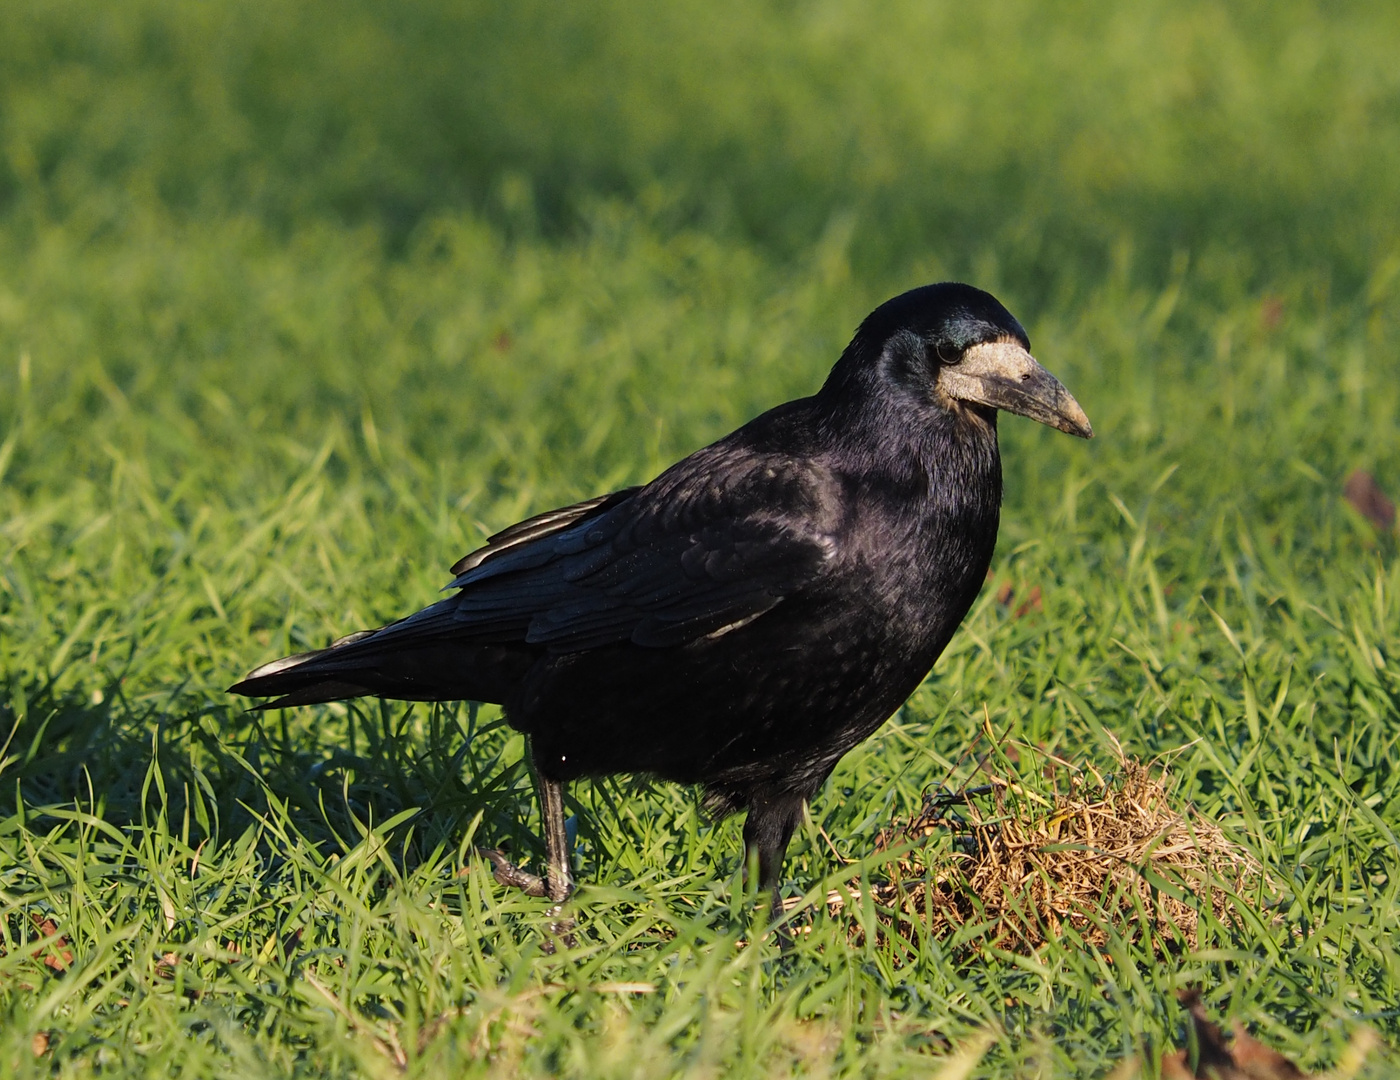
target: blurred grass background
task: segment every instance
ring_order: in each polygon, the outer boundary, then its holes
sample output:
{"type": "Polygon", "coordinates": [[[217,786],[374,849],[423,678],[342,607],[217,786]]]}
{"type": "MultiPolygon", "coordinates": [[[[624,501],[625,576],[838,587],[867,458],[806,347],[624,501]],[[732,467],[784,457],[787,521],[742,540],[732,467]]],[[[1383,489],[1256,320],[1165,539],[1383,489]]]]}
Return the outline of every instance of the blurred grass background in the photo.
{"type": "Polygon", "coordinates": [[[845,218],[855,222],[853,254],[862,275],[935,255],[957,275],[990,258],[1028,300],[1074,288],[1089,267],[1102,274],[1116,245],[1129,240],[1142,253],[1142,274],[1160,283],[1175,251],[1236,262],[1247,285],[1303,268],[1352,293],[1392,249],[1400,94],[1392,55],[1400,14],[1386,4],[1077,4],[1066,7],[1003,0],[982,4],[719,3],[702,9],[609,2],[567,9],[528,3],[181,3],[147,0],[116,6],[18,0],[7,6],[0,85],[5,117],[0,199],[15,216],[90,216],[94,228],[153,207],[188,217],[247,213],[276,230],[296,230],[310,218],[373,226],[397,249],[434,213],[471,211],[518,235],[572,236],[600,197],[643,205],[667,228],[689,225],[790,257],[845,218]]]}
{"type": "Polygon", "coordinates": [[[1359,466],[1400,492],[1400,9],[1377,4],[593,4],[166,2],[106,5],[11,0],[0,14],[0,680],[0,775],[15,810],[0,823],[0,1057],[15,1075],[434,1075],[532,1071],[587,1075],[927,1075],[951,1045],[994,1032],[983,1070],[996,1075],[1101,1074],[1135,1048],[1153,1056],[1177,1036],[1176,988],[1199,981],[1216,1009],[1252,1022],[1309,1067],[1330,1064],[1357,1023],[1395,1039],[1400,611],[1394,540],[1340,500],[1340,478],[1359,466]],[[459,876],[471,836],[535,848],[522,746],[483,709],[338,706],[251,718],[221,690],[256,662],[391,618],[432,599],[453,559],[519,516],[637,481],[776,402],[814,389],[864,313],[892,293],[944,276],[992,288],[1027,325],[1038,355],[1077,393],[1100,435],[1087,447],[1016,420],[1001,426],[1008,496],[995,574],[1021,597],[1040,587],[1043,610],[1022,618],[987,592],[927,687],[833,777],[794,848],[788,892],[822,894],[931,783],[967,780],[984,714],[1005,737],[1108,768],[1113,735],[1144,756],[1175,750],[1182,797],[1228,825],[1278,881],[1277,921],[1212,929],[1197,951],[1165,962],[1124,936],[1109,959],[1073,943],[1032,959],[926,941],[913,951],[820,914],[790,954],[748,947],[736,822],[705,823],[688,792],[623,781],[580,785],[580,950],[541,954],[542,906],[459,876]]]}

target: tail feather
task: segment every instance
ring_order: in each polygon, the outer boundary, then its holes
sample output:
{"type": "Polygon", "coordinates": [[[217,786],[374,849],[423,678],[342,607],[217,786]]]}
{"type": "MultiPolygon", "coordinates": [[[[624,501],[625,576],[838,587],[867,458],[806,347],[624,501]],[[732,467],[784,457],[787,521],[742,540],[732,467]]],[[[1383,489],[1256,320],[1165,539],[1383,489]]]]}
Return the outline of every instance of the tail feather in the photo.
{"type": "MultiPolygon", "coordinates": [[[[298,690],[284,694],[274,700],[253,706],[253,712],[346,700],[369,695],[373,692],[361,686],[323,678],[298,690]]],[[[243,693],[247,696],[260,696],[259,690],[239,691],[240,684],[230,688],[231,692],[243,693]]]]}
{"type": "Polygon", "coordinates": [[[484,644],[461,640],[461,625],[451,618],[446,601],[381,629],[354,633],[321,650],[284,657],[260,666],[228,690],[242,696],[276,698],[254,708],[271,709],[373,696],[404,700],[471,700],[502,703],[523,678],[533,659],[532,651],[519,646],[484,644]]]}
{"type": "Polygon", "coordinates": [[[260,666],[229,688],[230,693],[251,697],[277,697],[254,708],[260,710],[344,700],[369,694],[373,691],[361,681],[348,681],[340,669],[346,667],[345,658],[336,654],[348,643],[372,635],[372,630],[339,640],[325,649],[283,657],[260,666]]]}

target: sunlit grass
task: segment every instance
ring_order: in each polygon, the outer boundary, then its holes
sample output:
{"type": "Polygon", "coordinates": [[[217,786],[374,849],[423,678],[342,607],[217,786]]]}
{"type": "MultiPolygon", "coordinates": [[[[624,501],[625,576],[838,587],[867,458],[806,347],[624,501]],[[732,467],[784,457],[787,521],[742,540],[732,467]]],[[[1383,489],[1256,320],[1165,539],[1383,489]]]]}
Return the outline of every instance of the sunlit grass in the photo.
{"type": "Polygon", "coordinates": [[[0,1068],[6,1075],[423,1076],[954,1076],[961,1047],[987,1076],[1092,1075],[1179,1043],[1185,985],[1309,1069],[1330,1067],[1360,1025],[1400,1038],[1400,580],[1395,542],[1341,500],[1341,478],[1359,466],[1400,494],[1400,255],[1395,247],[1394,34],[1385,11],[1126,12],[1086,7],[1055,28],[1030,4],[989,5],[977,15],[894,6],[868,34],[858,9],[733,11],[693,40],[679,15],[600,36],[592,14],[542,28],[533,8],[403,6],[400,22],[371,10],[150,3],[114,21],[35,4],[0,44],[0,767],[0,1068]],[[547,904],[499,889],[470,854],[484,840],[538,860],[537,817],[522,742],[489,706],[356,703],[251,715],[223,689],[257,663],[392,618],[435,599],[453,560],[519,517],[649,477],[766,407],[816,388],[861,317],[890,293],[954,272],[995,290],[1027,325],[1037,355],[1080,399],[1099,434],[1087,445],[1013,417],[1000,424],[1007,494],[994,576],[932,677],[891,721],[839,765],[792,844],[784,890],[799,905],[786,949],[756,925],[766,905],[743,889],[738,821],[709,822],[692,791],[624,777],[574,785],[579,879],[573,946],[553,937],[547,904]],[[962,936],[888,935],[863,883],[885,873],[875,837],[935,785],[973,781],[984,753],[1033,793],[1051,786],[1041,754],[1112,769],[1117,742],[1143,760],[1170,753],[1177,794],[1257,858],[1268,880],[1234,923],[1202,914],[1198,948],[1165,961],[1125,929],[1095,949],[1067,937],[1026,957],[962,936]],[[456,98],[458,44],[494,42],[468,58],[483,97],[456,98]],[[866,79],[861,97],[827,75],[839,60],[866,79]],[[402,118],[440,107],[421,130],[402,118]]]}
{"type": "Polygon", "coordinates": [[[788,954],[753,940],[735,822],[707,822],[690,791],[623,780],[578,785],[578,947],[548,954],[545,904],[506,893],[469,865],[474,839],[538,857],[523,746],[488,708],[353,704],[253,717],[221,689],[254,663],[431,601],[451,559],[518,515],[641,478],[758,409],[815,386],[870,298],[841,269],[840,252],[816,252],[792,269],[689,234],[667,239],[622,212],[574,246],[506,245],[470,219],[445,219],[403,258],[385,259],[364,236],[322,231],[278,245],[247,223],[162,227],[83,247],[61,226],[15,260],[3,287],[26,318],[7,325],[3,584],[6,768],[17,808],[4,820],[4,984],[10,1059],[22,1070],[93,1069],[365,1073],[535,1069],[606,1075],[831,1068],[915,1072],[985,1028],[997,1032],[985,1065],[995,1072],[1102,1070],[1135,1047],[1169,1045],[1179,1024],[1173,991],[1191,982],[1306,1063],[1327,1063],[1359,1022],[1394,1033],[1397,796],[1394,656],[1400,627],[1392,546],[1338,499],[1339,476],[1358,463],[1397,483],[1393,299],[1339,309],[1291,295],[1274,323],[1260,296],[1219,305],[1216,283],[1185,268],[1169,293],[1146,294],[1111,279],[1029,326],[1038,353],[1079,395],[1100,435],[1087,446],[1011,418],[1002,424],[1008,495],[995,581],[1042,602],[1021,614],[986,590],[927,687],[834,773],[792,849],[787,891],[817,899],[869,872],[876,831],[917,807],[924,788],[971,777],[981,729],[1106,769],[1115,737],[1143,757],[1174,750],[1181,797],[1224,826],[1282,884],[1266,918],[1204,932],[1199,951],[1166,965],[1125,938],[1104,953],[1065,946],[1029,958],[859,933],[819,906],[788,954]]]}

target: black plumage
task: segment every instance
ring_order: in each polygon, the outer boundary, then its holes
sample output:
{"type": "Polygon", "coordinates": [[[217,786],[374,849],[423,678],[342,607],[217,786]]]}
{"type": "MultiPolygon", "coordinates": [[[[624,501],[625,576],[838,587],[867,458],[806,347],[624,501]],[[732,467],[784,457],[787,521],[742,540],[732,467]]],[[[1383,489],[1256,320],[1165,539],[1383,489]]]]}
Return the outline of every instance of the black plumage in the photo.
{"type": "Polygon", "coordinates": [[[778,406],[673,466],[651,482],[537,516],[501,532],[453,567],[455,594],[382,629],[352,635],[321,651],[272,662],[232,688],[239,695],[279,695],[272,708],[370,695],[409,700],[472,700],[500,703],[511,725],[527,734],[543,795],[548,874],[536,879],[496,859],[500,877],[562,899],[571,884],[563,825],[563,784],[583,776],[637,772],[703,787],[713,810],[747,812],[745,835],[765,885],[776,884],[786,846],[804,805],[841,757],[889,717],[928,674],[983,584],[996,540],[1002,489],[995,412],[1007,409],[1089,438],[1088,418],[1061,385],[1031,358],[1025,330],[991,295],[968,286],[946,282],[913,290],[882,305],[865,320],[817,395],[778,406]]]}

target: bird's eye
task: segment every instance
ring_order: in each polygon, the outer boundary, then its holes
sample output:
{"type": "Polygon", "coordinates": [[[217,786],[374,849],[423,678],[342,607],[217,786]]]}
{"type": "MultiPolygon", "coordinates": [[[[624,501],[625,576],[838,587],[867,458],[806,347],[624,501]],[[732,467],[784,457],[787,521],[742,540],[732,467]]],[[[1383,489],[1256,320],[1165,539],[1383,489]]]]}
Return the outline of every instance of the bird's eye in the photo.
{"type": "Polygon", "coordinates": [[[934,345],[934,350],[940,362],[946,365],[950,365],[955,364],[961,360],[962,356],[962,352],[951,345],[943,342],[939,342],[934,345]]]}

